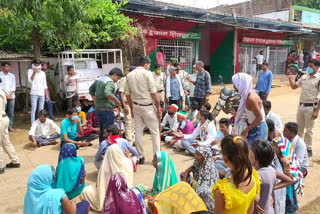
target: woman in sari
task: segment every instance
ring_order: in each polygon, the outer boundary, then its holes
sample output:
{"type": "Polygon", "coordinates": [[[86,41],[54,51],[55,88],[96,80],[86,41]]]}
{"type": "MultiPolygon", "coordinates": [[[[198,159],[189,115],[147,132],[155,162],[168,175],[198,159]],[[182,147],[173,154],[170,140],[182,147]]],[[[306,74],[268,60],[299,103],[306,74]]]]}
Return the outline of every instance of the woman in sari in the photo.
{"type": "Polygon", "coordinates": [[[98,173],[97,184],[85,187],[81,195],[81,199],[88,200],[93,210],[100,211],[103,209],[103,204],[106,194],[107,189],[111,176],[119,172],[123,173],[127,181],[129,188],[133,186],[133,166],[131,160],[127,158],[123,157],[122,152],[118,144],[112,144],[108,149],[105,155],[102,163],[98,173]]]}
{"type": "Polygon", "coordinates": [[[63,189],[53,189],[52,186],[54,182],[56,176],[55,171],[53,166],[49,165],[41,165],[34,169],[29,178],[28,182],[28,186],[24,201],[24,214],[60,214],[64,212],[66,214],[76,213],[79,214],[88,214],[89,204],[86,200],[77,204],[73,201],[68,199],[68,197],[63,189]]]}
{"type": "Polygon", "coordinates": [[[155,214],[166,214],[170,213],[179,214],[187,214],[194,213],[202,211],[207,211],[206,206],[202,200],[187,182],[180,182],[164,191],[159,193],[149,200],[149,207],[153,212],[155,214]]]}
{"type": "MultiPolygon", "coordinates": [[[[107,191],[104,202],[104,206],[102,214],[124,214],[128,213],[133,214],[145,214],[145,208],[142,199],[142,203],[133,189],[128,189],[127,182],[125,176],[121,173],[117,173],[112,176],[111,177],[109,182],[107,191]]],[[[138,192],[137,193],[140,193],[139,189],[138,192]]]]}
{"type": "Polygon", "coordinates": [[[182,175],[183,181],[188,181],[188,177],[192,182],[190,182],[196,191],[196,192],[202,199],[206,205],[209,212],[214,213],[214,200],[212,197],[212,188],[217,182],[218,178],[218,172],[214,166],[213,155],[214,154],[210,146],[198,146],[196,150],[195,159],[196,159],[191,167],[188,168],[182,175]],[[189,178],[189,174],[193,171],[193,178],[189,178]]]}
{"type": "Polygon", "coordinates": [[[64,189],[69,199],[73,199],[81,194],[86,185],[85,180],[86,173],[84,165],[84,159],[81,157],[77,157],[77,150],[76,146],[72,143],[67,143],[62,146],[60,151],[58,164],[57,169],[57,178],[56,183],[54,187],[64,189]]]}
{"type": "Polygon", "coordinates": [[[170,186],[172,186],[177,183],[178,183],[178,180],[173,162],[171,158],[168,153],[163,151],[160,151],[155,153],[153,160],[153,165],[155,169],[156,167],[156,172],[154,177],[153,188],[151,194],[153,196],[165,190],[170,186]]]}

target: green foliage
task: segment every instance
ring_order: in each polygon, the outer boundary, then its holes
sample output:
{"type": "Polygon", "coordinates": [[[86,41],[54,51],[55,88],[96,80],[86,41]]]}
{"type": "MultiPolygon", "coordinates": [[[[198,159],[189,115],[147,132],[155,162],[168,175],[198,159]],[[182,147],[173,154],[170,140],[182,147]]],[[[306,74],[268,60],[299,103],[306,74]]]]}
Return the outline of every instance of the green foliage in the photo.
{"type": "Polygon", "coordinates": [[[293,5],[297,5],[307,7],[316,9],[320,9],[320,0],[293,0],[293,5]]]}
{"type": "Polygon", "coordinates": [[[118,3],[112,3],[112,0],[10,0],[4,1],[0,0],[0,47],[8,49],[31,49],[32,45],[32,32],[35,28],[39,30],[40,34],[40,43],[41,47],[49,49],[53,51],[59,50],[65,47],[78,48],[83,48],[104,47],[113,40],[118,39],[123,40],[127,38],[127,32],[132,32],[131,19],[125,16],[119,11],[119,7],[123,6],[124,2],[118,3]]]}
{"type": "Polygon", "coordinates": [[[87,46],[100,47],[105,47],[105,45],[114,40],[125,40],[129,38],[129,32],[135,32],[134,28],[130,26],[131,20],[130,18],[123,15],[118,9],[127,3],[126,2],[112,3],[112,1],[98,0],[91,0],[90,8],[88,10],[88,21],[91,27],[91,35],[89,40],[87,46]]]}

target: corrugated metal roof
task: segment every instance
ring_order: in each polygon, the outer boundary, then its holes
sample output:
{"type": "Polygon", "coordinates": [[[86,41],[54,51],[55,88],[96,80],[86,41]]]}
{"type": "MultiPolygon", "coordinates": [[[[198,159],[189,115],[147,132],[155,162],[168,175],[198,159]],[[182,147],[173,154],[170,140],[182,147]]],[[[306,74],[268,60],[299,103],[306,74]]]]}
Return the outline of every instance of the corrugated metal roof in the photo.
{"type": "Polygon", "coordinates": [[[219,23],[236,27],[245,27],[249,29],[263,30],[267,31],[278,32],[309,33],[310,31],[306,32],[302,25],[294,23],[279,21],[270,20],[259,18],[235,17],[230,15],[226,15],[213,13],[208,10],[175,5],[152,0],[131,0],[121,9],[123,12],[144,15],[148,15],[180,19],[196,21],[206,23],[219,23]]]}
{"type": "Polygon", "coordinates": [[[33,58],[34,56],[34,54],[29,52],[20,53],[12,52],[8,52],[0,51],[0,59],[20,59],[33,58]]]}

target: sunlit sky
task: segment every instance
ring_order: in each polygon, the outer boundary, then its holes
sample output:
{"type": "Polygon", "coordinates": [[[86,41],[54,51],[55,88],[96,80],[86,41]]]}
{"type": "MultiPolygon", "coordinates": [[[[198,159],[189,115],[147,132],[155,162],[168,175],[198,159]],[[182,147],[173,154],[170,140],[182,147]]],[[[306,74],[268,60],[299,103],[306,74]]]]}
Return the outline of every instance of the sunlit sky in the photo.
{"type": "Polygon", "coordinates": [[[231,5],[234,4],[242,2],[248,1],[250,0],[157,0],[159,1],[181,5],[206,9],[212,8],[220,5],[227,4],[231,5]]]}

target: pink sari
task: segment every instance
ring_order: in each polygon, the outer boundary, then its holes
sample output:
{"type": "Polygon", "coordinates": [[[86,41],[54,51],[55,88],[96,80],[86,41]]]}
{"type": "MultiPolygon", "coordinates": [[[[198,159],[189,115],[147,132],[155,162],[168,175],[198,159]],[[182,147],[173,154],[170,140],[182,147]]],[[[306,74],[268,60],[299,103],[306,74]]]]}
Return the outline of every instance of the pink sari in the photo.
{"type": "Polygon", "coordinates": [[[125,213],[136,214],[144,214],[144,211],[141,204],[139,199],[133,190],[129,190],[127,186],[127,184],[125,176],[121,173],[115,173],[110,179],[108,186],[107,191],[104,202],[104,206],[103,209],[102,214],[121,214],[125,213]]]}

